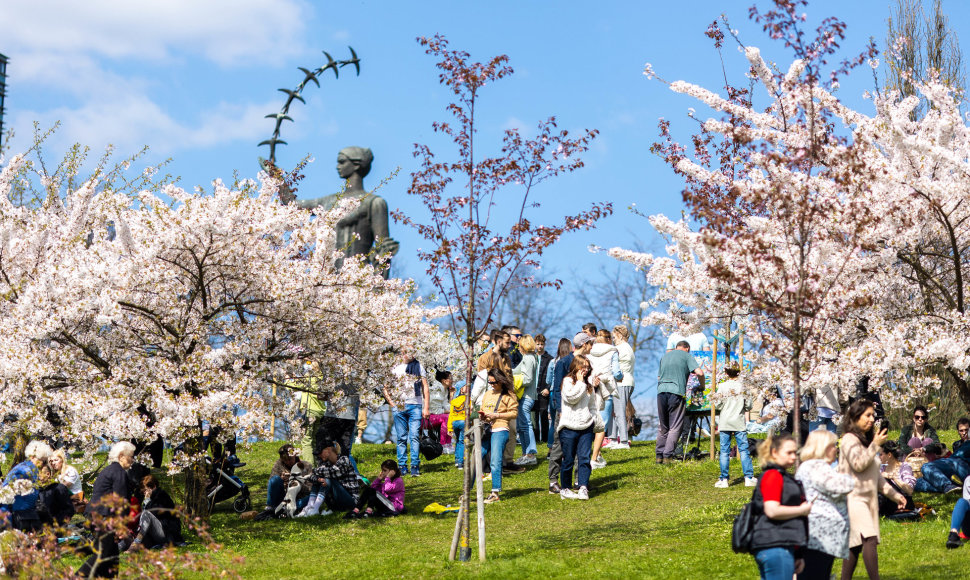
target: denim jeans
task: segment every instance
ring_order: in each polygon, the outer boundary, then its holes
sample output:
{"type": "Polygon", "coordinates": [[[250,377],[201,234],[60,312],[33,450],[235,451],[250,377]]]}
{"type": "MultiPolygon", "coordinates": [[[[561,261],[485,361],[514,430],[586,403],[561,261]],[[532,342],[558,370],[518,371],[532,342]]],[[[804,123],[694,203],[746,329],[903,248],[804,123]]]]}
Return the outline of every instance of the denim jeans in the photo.
{"type": "Polygon", "coordinates": [[[970,502],[963,498],[957,499],[951,518],[951,529],[962,530],[965,535],[970,535],[970,517],[968,517],[968,513],[970,513],[970,502]]]}
{"type": "Polygon", "coordinates": [[[454,434],[455,448],[455,465],[463,465],[464,457],[465,444],[464,440],[465,422],[464,420],[457,420],[452,423],[452,429],[454,434]]]}
{"type": "Polygon", "coordinates": [[[733,436],[738,448],[738,453],[741,460],[743,473],[746,478],[751,478],[754,476],[752,462],[748,449],[748,439],[746,431],[720,431],[720,478],[725,479],[729,478],[730,449],[731,437],[733,436]]]}
{"type": "Polygon", "coordinates": [[[627,404],[631,398],[634,386],[617,386],[617,395],[615,399],[613,427],[612,432],[608,431],[610,438],[615,439],[622,443],[629,443],[629,427],[626,414],[627,404]]]}
{"type": "Polygon", "coordinates": [[[319,494],[323,494],[324,500],[330,510],[335,511],[350,511],[356,506],[356,499],[339,481],[327,478],[325,485],[319,483],[313,486],[311,490],[311,495],[319,494]]]}
{"type": "Polygon", "coordinates": [[[536,401],[529,396],[523,396],[519,403],[517,419],[517,431],[519,443],[521,444],[523,455],[537,453],[537,449],[534,432],[532,424],[532,415],[531,411],[536,401]]]}
{"type": "Polygon", "coordinates": [[[549,449],[552,449],[557,439],[556,429],[558,414],[558,409],[554,409],[550,407],[548,411],[549,415],[549,431],[547,435],[547,445],[549,449]]]}
{"type": "Polygon", "coordinates": [[[970,464],[962,459],[952,458],[937,459],[922,466],[922,477],[915,482],[914,491],[922,492],[941,493],[956,483],[951,479],[954,474],[963,482],[970,473],[970,464]]]}
{"type": "Polygon", "coordinates": [[[588,488],[591,469],[592,442],[594,437],[593,426],[580,431],[564,428],[559,431],[559,435],[562,447],[562,458],[560,478],[560,485],[563,489],[570,488],[572,484],[573,467],[578,457],[577,479],[580,486],[588,488]]]}
{"type": "Polygon", "coordinates": [[[814,431],[824,426],[828,431],[832,433],[836,433],[837,427],[833,420],[830,418],[820,418],[815,421],[810,421],[809,426],[809,432],[814,431]]]}
{"type": "Polygon", "coordinates": [[[605,427],[605,433],[609,436],[613,427],[613,421],[614,397],[610,396],[605,399],[604,403],[604,407],[601,414],[605,427]]]}
{"type": "MultiPolygon", "coordinates": [[[[283,500],[285,496],[286,487],[280,477],[273,475],[268,481],[266,506],[276,508],[283,500]]],[[[297,499],[297,508],[302,509],[308,501],[308,496],[297,499]]]]}
{"type": "Polygon", "coordinates": [[[394,427],[397,443],[397,460],[403,474],[408,472],[408,461],[407,448],[410,443],[410,465],[412,469],[417,469],[420,463],[419,446],[419,434],[422,416],[422,406],[418,404],[407,404],[405,410],[394,412],[394,427]]]}
{"type": "Polygon", "coordinates": [[[794,577],[795,562],[793,550],[791,548],[779,547],[773,547],[760,550],[755,553],[755,559],[759,569],[761,580],[790,580],[794,577]]]}
{"type": "Polygon", "coordinates": [[[509,439],[509,433],[507,430],[497,431],[492,430],[490,437],[482,439],[482,455],[490,454],[490,464],[492,479],[492,491],[497,492],[501,491],[502,485],[503,454],[505,446],[509,439]]]}

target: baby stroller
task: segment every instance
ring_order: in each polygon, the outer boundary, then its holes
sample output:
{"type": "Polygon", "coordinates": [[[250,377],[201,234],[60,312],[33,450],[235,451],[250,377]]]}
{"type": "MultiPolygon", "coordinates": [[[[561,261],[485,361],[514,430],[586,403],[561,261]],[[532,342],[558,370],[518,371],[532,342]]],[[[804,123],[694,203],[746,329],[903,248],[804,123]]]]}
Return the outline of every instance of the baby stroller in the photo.
{"type": "Polygon", "coordinates": [[[205,457],[209,468],[209,478],[206,488],[206,492],[211,512],[215,504],[229,499],[238,495],[231,505],[236,513],[242,513],[251,509],[250,489],[235,473],[236,469],[245,465],[233,454],[225,453],[218,459],[205,457]]]}

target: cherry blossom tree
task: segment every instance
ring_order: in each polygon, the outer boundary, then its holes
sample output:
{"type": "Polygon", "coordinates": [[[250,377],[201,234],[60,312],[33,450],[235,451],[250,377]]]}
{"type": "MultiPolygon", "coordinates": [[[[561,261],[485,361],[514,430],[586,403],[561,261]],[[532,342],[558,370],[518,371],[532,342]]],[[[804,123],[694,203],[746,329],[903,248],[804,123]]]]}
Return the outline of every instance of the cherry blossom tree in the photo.
{"type": "MultiPolygon", "coordinates": [[[[750,91],[728,90],[728,99],[686,82],[670,83],[671,90],[691,95],[722,116],[701,122],[691,151],[671,139],[668,122],[661,123],[662,140],[655,148],[686,181],[685,199],[691,219],[675,223],[660,215],[650,221],[671,243],[666,258],[613,249],[611,254],[640,266],[672,307],[651,317],[672,326],[707,325],[735,315],[747,316],[749,337],[764,348],[751,381],[762,386],[793,384],[795,418],[802,381],[845,389],[869,375],[888,403],[900,405],[939,386],[942,373],[954,381],[964,402],[970,409],[970,343],[966,323],[968,215],[965,205],[970,135],[957,95],[940,79],[912,83],[917,94],[888,93],[874,98],[874,113],[867,115],[846,107],[833,92],[839,76],[872,55],[871,50],[838,66],[829,77],[822,74],[824,63],[844,37],[844,25],[827,19],[813,41],[806,40],[797,9],[805,3],[777,0],[773,11],[755,15],[772,37],[782,39],[797,57],[784,75],[772,69],[754,47],[743,46],[752,75],[769,100],[767,108],[754,107],[750,91]],[[922,116],[913,115],[914,109],[926,102],[933,104],[922,116]]],[[[708,32],[719,47],[725,38],[716,24],[708,32]]]]}
{"type": "MultiPolygon", "coordinates": [[[[411,283],[384,279],[370,265],[350,259],[337,271],[334,225],[353,205],[349,200],[321,217],[275,200],[279,183],[263,174],[261,183],[245,181],[231,188],[217,181],[211,194],[189,193],[169,184],[159,195],[145,191],[133,196],[99,188],[97,181],[88,181],[62,198],[52,197],[38,207],[14,206],[7,195],[21,158],[14,158],[0,175],[0,371],[4,385],[0,405],[30,431],[63,438],[92,451],[105,439],[153,439],[159,436],[178,442],[195,440],[205,423],[229,436],[265,436],[272,417],[295,418],[298,409],[292,396],[273,396],[273,386],[303,389],[291,379],[302,374],[303,361],[317,362],[316,394],[325,400],[337,385],[353,385],[365,405],[378,406],[382,401],[377,393],[386,384],[399,395],[408,388],[390,374],[399,349],[434,342],[439,332],[426,319],[441,314],[409,299],[411,283]]],[[[190,454],[172,468],[193,467],[187,471],[187,505],[196,513],[206,512],[198,455],[190,454]]]]}
{"type": "MultiPolygon", "coordinates": [[[[474,342],[490,325],[503,297],[512,286],[558,285],[558,281],[541,281],[522,274],[538,268],[541,255],[565,233],[594,227],[596,221],[612,213],[611,203],[594,203],[590,209],[564,218],[556,225],[535,224],[532,215],[540,206],[535,189],[547,179],[582,168],[581,156],[598,133],[592,129],[573,139],[566,130],[559,130],[554,116],[539,123],[533,138],[526,137],[517,129],[506,129],[495,156],[484,155],[476,115],[482,88],[513,73],[507,55],[496,56],[484,63],[472,61],[468,52],[450,49],[445,37],[418,38],[428,54],[438,59],[439,81],[454,93],[456,101],[446,107],[455,120],[434,122],[433,129],[453,143],[456,155],[452,161],[441,161],[428,145],[416,144],[414,154],[421,162],[420,169],[413,174],[408,194],[418,196],[428,211],[427,222],[399,211],[391,213],[396,220],[414,228],[430,245],[417,253],[427,265],[427,273],[438,292],[438,298],[450,308],[453,332],[464,339],[466,381],[472,382],[474,342]]],[[[468,453],[466,457],[463,509],[465,547],[470,533],[467,514],[472,468],[468,453]]]]}

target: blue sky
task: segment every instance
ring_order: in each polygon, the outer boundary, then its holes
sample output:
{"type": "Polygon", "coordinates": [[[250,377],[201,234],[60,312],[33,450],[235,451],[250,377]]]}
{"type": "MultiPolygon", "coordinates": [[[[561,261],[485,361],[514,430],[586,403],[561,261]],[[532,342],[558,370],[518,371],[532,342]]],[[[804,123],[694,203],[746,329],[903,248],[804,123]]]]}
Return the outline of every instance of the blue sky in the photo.
{"type": "MultiPolygon", "coordinates": [[[[703,30],[724,11],[747,44],[758,45],[785,69],[790,59],[746,18],[751,1],[626,2],[598,3],[570,1],[415,2],[266,0],[32,1],[0,0],[0,51],[10,57],[6,126],[17,129],[10,148],[14,153],[28,145],[33,120],[47,126],[60,119],[63,127],[47,146],[52,157],[60,156],[71,142],[80,142],[99,150],[111,142],[121,154],[149,145],[148,162],[172,157],[171,172],[181,176],[183,186],[206,185],[215,177],[255,176],[257,156],[268,154],[256,145],[271,134],[272,120],[262,118],[282,106],[280,87],[293,88],[302,77],[296,67],[316,68],[324,63],[322,49],[342,59],[351,44],[362,60],[359,78],[344,69],[338,81],[328,78],[305,92],[307,105],[296,104],[276,158],[286,168],[308,154],[316,160],[307,169],[300,197],[318,197],[342,187],[334,168],[337,151],[347,145],[369,146],[375,153],[374,169],[364,185],[372,187],[400,166],[400,173],[381,190],[390,205],[421,216],[418,200],[405,194],[415,162],[411,155],[414,142],[430,142],[442,156],[448,153],[431,133],[431,122],[444,118],[451,92],[439,86],[433,60],[415,43],[416,36],[440,33],[479,60],[508,53],[516,74],[484,90],[479,111],[482,144],[489,148],[508,126],[533,127],[536,121],[555,114],[566,129],[596,128],[601,132],[579,173],[545,183],[538,192],[540,222],[578,211],[594,201],[612,200],[617,212],[593,232],[568,236],[546,255],[545,265],[577,284],[611,259],[587,252],[588,244],[629,247],[638,239],[655,244],[648,223],[625,209],[635,203],[642,212],[680,215],[682,183],[649,151],[660,116],[674,120],[676,133],[685,139],[693,123],[684,116],[689,106],[706,116],[698,104],[641,75],[646,61],[666,80],[684,79],[713,88],[720,87],[721,64],[703,30]]],[[[846,51],[857,52],[872,35],[883,45],[889,1],[825,1],[813,1],[807,10],[810,24],[833,14],[849,23],[846,51]]],[[[422,241],[401,226],[392,224],[392,235],[401,241],[402,275],[421,278],[423,267],[413,253],[422,241]]],[[[870,68],[863,68],[841,88],[844,99],[868,112],[870,107],[860,94],[873,86],[870,68]]],[[[960,37],[970,38],[970,3],[949,1],[944,4],[960,37]]],[[[733,78],[741,78],[747,62],[730,42],[725,53],[733,78]]]]}

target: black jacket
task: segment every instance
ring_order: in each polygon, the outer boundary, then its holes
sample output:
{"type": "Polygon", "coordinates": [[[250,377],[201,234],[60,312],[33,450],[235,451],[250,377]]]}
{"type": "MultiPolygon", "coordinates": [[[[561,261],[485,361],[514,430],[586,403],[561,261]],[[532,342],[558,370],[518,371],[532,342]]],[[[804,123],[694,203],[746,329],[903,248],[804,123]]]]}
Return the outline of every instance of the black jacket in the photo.
{"type": "Polygon", "coordinates": [[[542,398],[541,391],[545,389],[550,389],[551,387],[546,380],[547,373],[549,365],[554,358],[543,350],[540,357],[538,390],[540,398],[541,396],[542,398]]]}
{"type": "MultiPolygon", "coordinates": [[[[753,506],[757,515],[755,521],[752,539],[752,551],[774,547],[784,547],[799,550],[807,546],[808,518],[804,516],[781,521],[772,520],[764,514],[764,501],[760,488],[764,475],[759,480],[752,499],[753,506]]],[[[790,506],[799,506],[805,501],[805,494],[801,483],[785,470],[770,464],[763,469],[765,474],[770,470],[780,471],[783,478],[783,487],[781,501],[781,505],[790,506]]]]}
{"type": "Polygon", "coordinates": [[[100,505],[102,498],[114,494],[118,497],[128,502],[131,496],[131,490],[134,489],[127,472],[118,462],[113,462],[100,472],[93,485],[92,497],[85,510],[85,514],[90,517],[93,513],[99,513],[104,516],[111,515],[112,511],[110,507],[100,505]]]}
{"type": "Polygon", "coordinates": [[[168,540],[171,543],[179,543],[183,541],[181,533],[181,521],[173,510],[177,507],[169,494],[161,488],[156,488],[143,508],[156,516],[162,525],[168,540]]]}

